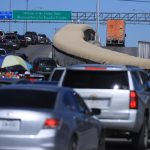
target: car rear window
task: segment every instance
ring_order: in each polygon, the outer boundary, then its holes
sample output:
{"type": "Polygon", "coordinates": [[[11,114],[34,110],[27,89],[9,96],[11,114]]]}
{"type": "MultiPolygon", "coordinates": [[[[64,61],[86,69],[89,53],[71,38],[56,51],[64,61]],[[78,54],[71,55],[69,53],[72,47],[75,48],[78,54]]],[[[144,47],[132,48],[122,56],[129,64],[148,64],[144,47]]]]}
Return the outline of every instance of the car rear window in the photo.
{"type": "Polygon", "coordinates": [[[0,55],[5,55],[7,53],[3,50],[0,50],[0,55]]]}
{"type": "Polygon", "coordinates": [[[127,71],[92,71],[74,70],[68,70],[66,73],[64,80],[63,85],[64,86],[75,88],[79,88],[102,89],[129,89],[128,78],[127,71]]]}
{"type": "Polygon", "coordinates": [[[40,60],[39,65],[45,65],[56,66],[56,64],[54,60],[40,60]]]}
{"type": "Polygon", "coordinates": [[[16,39],[16,36],[7,36],[4,38],[9,39],[13,39],[11,40],[16,39]]]}
{"type": "Polygon", "coordinates": [[[1,99],[0,102],[0,107],[7,107],[24,108],[34,108],[49,109],[53,109],[55,106],[57,94],[56,92],[45,91],[29,90],[0,90],[1,99]]]}
{"type": "Polygon", "coordinates": [[[64,70],[55,70],[55,71],[51,79],[51,81],[59,81],[61,77],[61,75],[62,75],[64,70]]]}

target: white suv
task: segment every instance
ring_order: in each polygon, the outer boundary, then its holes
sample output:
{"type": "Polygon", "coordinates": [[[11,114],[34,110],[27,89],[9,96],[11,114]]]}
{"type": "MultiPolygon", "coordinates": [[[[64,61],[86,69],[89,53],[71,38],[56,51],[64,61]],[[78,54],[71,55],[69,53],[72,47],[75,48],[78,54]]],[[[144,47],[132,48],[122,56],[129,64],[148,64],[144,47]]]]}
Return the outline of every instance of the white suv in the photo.
{"type": "MultiPolygon", "coordinates": [[[[148,74],[144,70],[137,67],[132,66],[112,65],[88,64],[81,64],[79,65],[75,65],[63,68],[63,73],[61,70],[61,76],[58,83],[59,86],[64,86],[71,87],[78,92],[85,101],[87,105],[91,108],[96,107],[101,109],[102,111],[101,115],[98,116],[99,120],[104,123],[107,132],[107,136],[120,137],[122,136],[131,139],[136,149],[142,150],[146,150],[147,148],[149,131],[150,127],[150,87],[148,74]]],[[[55,69],[49,79],[54,79],[52,76],[55,76],[55,69]]],[[[58,73],[58,67],[56,71],[58,73]]]]}

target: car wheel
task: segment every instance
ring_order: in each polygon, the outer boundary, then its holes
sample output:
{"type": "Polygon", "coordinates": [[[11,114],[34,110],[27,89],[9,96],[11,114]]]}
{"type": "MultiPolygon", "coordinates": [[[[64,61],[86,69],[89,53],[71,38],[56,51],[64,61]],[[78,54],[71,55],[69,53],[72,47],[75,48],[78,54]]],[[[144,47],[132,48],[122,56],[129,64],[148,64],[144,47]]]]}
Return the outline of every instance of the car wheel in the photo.
{"type": "Polygon", "coordinates": [[[101,136],[100,135],[99,140],[97,150],[105,150],[105,131],[102,131],[101,136]]]}
{"type": "Polygon", "coordinates": [[[142,150],[146,150],[148,145],[148,138],[149,134],[148,127],[148,122],[146,118],[144,118],[144,121],[139,133],[136,134],[135,132],[133,135],[132,140],[133,146],[136,148],[134,149],[142,150]]]}
{"type": "Polygon", "coordinates": [[[74,137],[72,137],[71,141],[70,141],[68,150],[77,150],[77,139],[74,135],[74,137]]]}

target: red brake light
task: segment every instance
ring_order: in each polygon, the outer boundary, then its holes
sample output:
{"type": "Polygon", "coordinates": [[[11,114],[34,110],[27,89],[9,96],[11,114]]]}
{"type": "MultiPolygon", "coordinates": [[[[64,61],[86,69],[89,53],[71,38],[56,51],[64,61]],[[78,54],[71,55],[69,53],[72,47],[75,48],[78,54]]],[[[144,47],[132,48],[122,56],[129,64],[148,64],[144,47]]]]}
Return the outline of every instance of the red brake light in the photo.
{"type": "Polygon", "coordinates": [[[53,118],[51,119],[46,119],[46,120],[44,124],[45,127],[49,127],[53,128],[57,127],[60,123],[60,120],[53,118]]]}
{"type": "Polygon", "coordinates": [[[138,105],[138,97],[135,91],[130,91],[130,104],[129,105],[130,109],[137,109],[138,105]]]}
{"type": "Polygon", "coordinates": [[[31,77],[30,76],[29,81],[33,82],[37,81],[37,80],[31,77]]]}
{"type": "Polygon", "coordinates": [[[106,68],[94,67],[85,67],[85,70],[106,70],[106,68]]]}
{"type": "Polygon", "coordinates": [[[39,71],[40,69],[39,65],[38,67],[37,65],[36,71],[39,71]]]}

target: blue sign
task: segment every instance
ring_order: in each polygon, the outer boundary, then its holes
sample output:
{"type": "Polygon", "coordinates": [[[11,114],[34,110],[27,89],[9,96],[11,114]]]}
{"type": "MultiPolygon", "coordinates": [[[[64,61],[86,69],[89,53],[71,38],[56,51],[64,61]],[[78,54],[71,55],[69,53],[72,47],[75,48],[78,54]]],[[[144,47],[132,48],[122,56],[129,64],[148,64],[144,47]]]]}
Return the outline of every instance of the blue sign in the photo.
{"type": "Polygon", "coordinates": [[[7,19],[5,20],[9,19],[8,20],[12,19],[12,12],[8,11],[0,11],[0,19],[7,19]]]}

